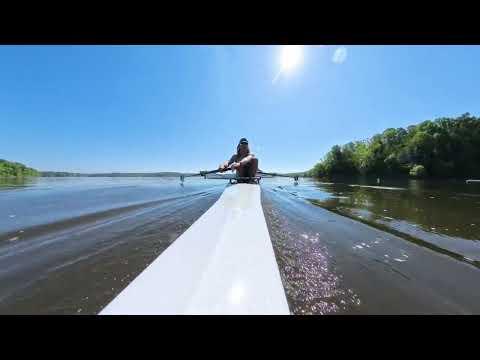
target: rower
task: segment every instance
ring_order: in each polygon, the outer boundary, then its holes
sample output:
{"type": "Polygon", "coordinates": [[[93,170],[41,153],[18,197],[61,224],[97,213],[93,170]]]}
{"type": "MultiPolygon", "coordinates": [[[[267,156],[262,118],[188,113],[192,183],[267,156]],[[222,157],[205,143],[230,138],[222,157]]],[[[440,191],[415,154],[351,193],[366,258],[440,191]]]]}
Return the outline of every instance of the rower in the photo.
{"type": "Polygon", "coordinates": [[[254,154],[250,153],[249,144],[247,138],[241,138],[237,147],[237,152],[227,161],[219,166],[219,172],[225,172],[229,168],[232,170],[236,170],[237,178],[239,178],[236,182],[251,182],[255,179],[258,169],[258,160],[254,154]]]}

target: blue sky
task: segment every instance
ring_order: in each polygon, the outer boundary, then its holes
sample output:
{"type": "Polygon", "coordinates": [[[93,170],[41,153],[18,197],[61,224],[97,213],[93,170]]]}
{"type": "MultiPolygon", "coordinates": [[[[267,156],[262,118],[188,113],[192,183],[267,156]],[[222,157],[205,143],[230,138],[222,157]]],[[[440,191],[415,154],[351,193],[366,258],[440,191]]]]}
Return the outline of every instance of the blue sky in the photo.
{"type": "Polygon", "coordinates": [[[305,46],[303,62],[290,72],[284,72],[273,82],[279,71],[281,46],[0,46],[0,158],[21,162],[40,170],[87,172],[134,171],[195,171],[214,168],[232,154],[240,137],[247,137],[263,171],[297,171],[310,169],[333,145],[366,138],[389,127],[403,127],[441,116],[456,116],[466,112],[480,116],[480,46],[340,46],[305,46]]]}

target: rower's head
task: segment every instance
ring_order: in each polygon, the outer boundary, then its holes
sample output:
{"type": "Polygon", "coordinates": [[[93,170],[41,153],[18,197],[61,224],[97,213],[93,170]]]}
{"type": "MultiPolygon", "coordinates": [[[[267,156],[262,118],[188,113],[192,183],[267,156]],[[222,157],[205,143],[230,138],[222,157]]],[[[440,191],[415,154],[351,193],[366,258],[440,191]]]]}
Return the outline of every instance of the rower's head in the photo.
{"type": "Polygon", "coordinates": [[[241,138],[237,147],[237,154],[243,156],[245,156],[249,154],[250,153],[248,141],[246,138],[241,138]]]}

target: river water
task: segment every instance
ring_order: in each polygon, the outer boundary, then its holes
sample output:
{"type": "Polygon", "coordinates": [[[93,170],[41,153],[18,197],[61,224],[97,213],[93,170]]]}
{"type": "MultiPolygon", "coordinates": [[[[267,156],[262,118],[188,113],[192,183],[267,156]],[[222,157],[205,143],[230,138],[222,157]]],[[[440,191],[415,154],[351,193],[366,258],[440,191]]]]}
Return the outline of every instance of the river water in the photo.
{"type": "MultiPolygon", "coordinates": [[[[262,179],[262,204],[291,313],[298,314],[480,314],[480,288],[476,285],[480,279],[480,186],[454,182],[397,181],[378,184],[361,181],[327,183],[301,178],[297,186],[289,178],[262,179]]],[[[214,203],[226,186],[225,180],[209,180],[189,178],[182,187],[177,178],[40,178],[27,180],[5,180],[0,183],[0,314],[96,314],[214,203]]]]}

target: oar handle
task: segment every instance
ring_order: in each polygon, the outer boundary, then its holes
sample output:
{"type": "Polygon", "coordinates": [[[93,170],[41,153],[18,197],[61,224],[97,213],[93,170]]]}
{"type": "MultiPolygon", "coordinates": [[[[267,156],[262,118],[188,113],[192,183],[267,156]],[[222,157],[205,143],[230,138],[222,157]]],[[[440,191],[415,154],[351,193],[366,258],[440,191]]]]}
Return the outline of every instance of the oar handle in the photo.
{"type": "Polygon", "coordinates": [[[208,171],[200,171],[199,173],[187,175],[180,175],[180,179],[182,183],[186,177],[203,176],[219,172],[224,172],[232,169],[230,168],[232,167],[227,167],[226,169],[222,171],[219,169],[212,170],[208,171]]]}
{"type": "Polygon", "coordinates": [[[225,172],[229,170],[231,170],[231,166],[230,166],[226,168],[222,171],[221,169],[217,169],[209,171],[200,171],[200,173],[198,173],[202,176],[206,176],[204,175],[220,172],[225,172]]]}

